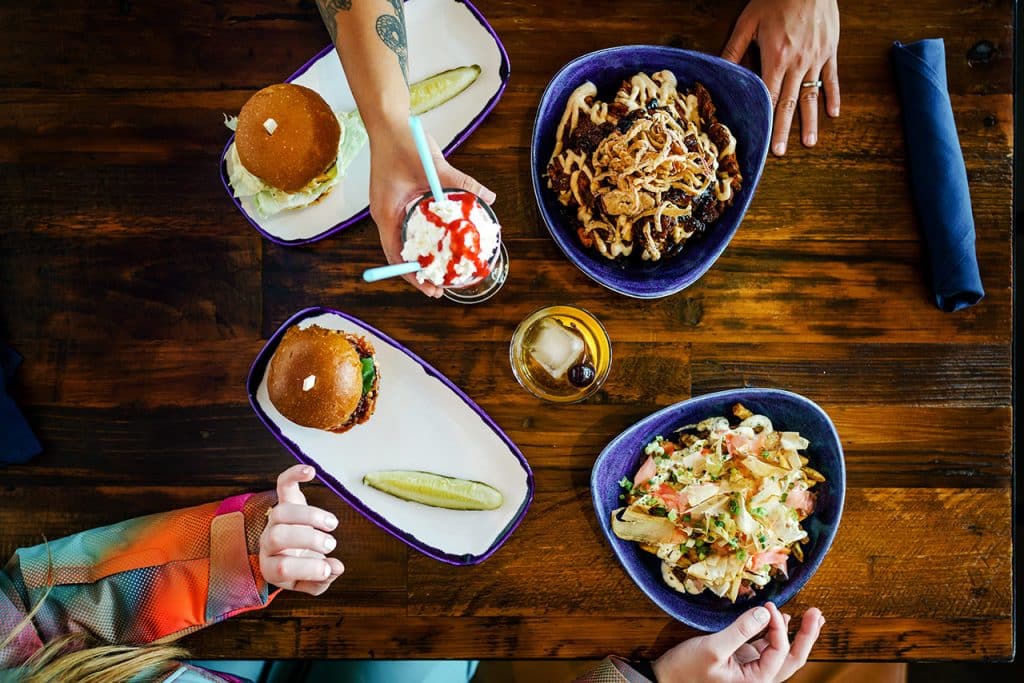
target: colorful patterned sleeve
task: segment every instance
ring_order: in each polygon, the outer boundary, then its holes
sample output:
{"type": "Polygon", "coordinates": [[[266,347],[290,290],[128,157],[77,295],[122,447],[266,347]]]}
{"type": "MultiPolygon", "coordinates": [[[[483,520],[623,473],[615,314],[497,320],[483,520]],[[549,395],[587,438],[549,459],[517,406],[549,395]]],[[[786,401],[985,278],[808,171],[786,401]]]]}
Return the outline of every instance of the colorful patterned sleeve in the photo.
{"type": "Polygon", "coordinates": [[[595,668],[576,679],[575,683],[652,683],[653,679],[636,671],[627,661],[615,656],[607,657],[595,668]]]}
{"type": "Polygon", "coordinates": [[[73,632],[85,632],[106,643],[141,644],[176,638],[232,616],[267,605],[273,597],[257,566],[259,538],[266,523],[266,513],[277,500],[273,492],[234,496],[220,502],[138,518],[17,551],[0,574],[0,642],[42,598],[50,583],[54,586],[26,628],[0,652],[0,669],[18,666],[48,640],[73,632]]]}

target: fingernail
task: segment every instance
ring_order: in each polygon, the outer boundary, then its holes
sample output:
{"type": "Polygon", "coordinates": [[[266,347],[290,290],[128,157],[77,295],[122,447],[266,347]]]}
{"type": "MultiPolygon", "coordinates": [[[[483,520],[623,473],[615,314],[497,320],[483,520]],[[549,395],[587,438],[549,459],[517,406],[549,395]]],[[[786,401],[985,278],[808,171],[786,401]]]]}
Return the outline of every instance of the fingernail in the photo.
{"type": "Polygon", "coordinates": [[[816,144],[817,139],[815,134],[809,134],[806,138],[806,145],[808,146],[812,146],[816,144]]]}
{"type": "Polygon", "coordinates": [[[785,154],[786,148],[785,143],[777,143],[773,148],[773,154],[780,156],[785,154]]]}
{"type": "Polygon", "coordinates": [[[767,623],[770,617],[769,613],[767,609],[763,607],[758,607],[754,609],[753,615],[755,620],[760,623],[767,623]]]}
{"type": "Polygon", "coordinates": [[[302,468],[302,473],[307,476],[314,474],[314,472],[313,468],[312,468],[308,466],[302,468]]]}
{"type": "Polygon", "coordinates": [[[819,628],[821,628],[826,622],[825,618],[822,616],[820,616],[819,619],[819,628]]]}
{"type": "Polygon", "coordinates": [[[327,536],[323,541],[323,545],[326,551],[329,552],[335,548],[337,544],[336,540],[332,536],[327,536]]]}
{"type": "Polygon", "coordinates": [[[338,525],[339,521],[335,516],[331,515],[327,515],[322,522],[323,526],[329,530],[335,529],[338,525]]]}
{"type": "Polygon", "coordinates": [[[325,562],[323,565],[322,570],[322,575],[325,579],[330,575],[331,571],[331,569],[329,564],[325,562]]]}

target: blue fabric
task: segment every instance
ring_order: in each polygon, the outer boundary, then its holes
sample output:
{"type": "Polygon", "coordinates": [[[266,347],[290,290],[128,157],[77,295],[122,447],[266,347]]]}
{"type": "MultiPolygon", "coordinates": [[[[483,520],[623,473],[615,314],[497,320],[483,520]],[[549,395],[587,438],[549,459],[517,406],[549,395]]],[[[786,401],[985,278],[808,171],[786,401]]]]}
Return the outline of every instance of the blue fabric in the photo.
{"type": "Polygon", "coordinates": [[[304,681],[307,683],[470,683],[479,662],[460,660],[410,661],[390,660],[374,660],[372,661],[313,661],[309,674],[304,681]]]}
{"type": "Polygon", "coordinates": [[[939,308],[948,313],[977,304],[984,296],[975,249],[975,230],[966,171],[948,92],[946,76],[944,43],[942,39],[928,39],[905,45],[897,41],[891,48],[891,58],[902,103],[903,121],[912,192],[923,234],[932,288],[939,308]]]}
{"type": "Polygon", "coordinates": [[[10,463],[19,464],[27,462],[41,451],[41,446],[25,419],[11,397],[7,393],[7,385],[21,361],[21,356],[0,341],[0,464],[10,463]]]}
{"type": "MultiPolygon", "coordinates": [[[[191,660],[188,664],[210,671],[223,673],[249,681],[266,680],[270,683],[293,683],[297,681],[310,683],[470,683],[480,662],[461,660],[409,661],[395,660],[345,661],[318,661],[302,662],[294,661],[266,662],[258,660],[191,660]]],[[[195,683],[208,680],[195,671],[187,672],[184,666],[173,683],[195,683]]]]}

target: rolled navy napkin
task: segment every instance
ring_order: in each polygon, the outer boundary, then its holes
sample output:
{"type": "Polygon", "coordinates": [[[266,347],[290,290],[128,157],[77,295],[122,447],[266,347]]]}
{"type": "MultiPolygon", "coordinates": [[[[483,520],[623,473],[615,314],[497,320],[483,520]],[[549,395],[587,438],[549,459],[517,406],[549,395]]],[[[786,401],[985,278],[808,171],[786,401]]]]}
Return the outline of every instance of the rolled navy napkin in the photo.
{"type": "Polygon", "coordinates": [[[7,385],[21,361],[21,356],[0,341],[0,464],[21,464],[30,460],[41,451],[41,446],[19,409],[7,392],[7,385]]]}
{"type": "Polygon", "coordinates": [[[912,192],[923,234],[932,287],[939,308],[949,313],[977,304],[984,296],[975,249],[975,230],[966,171],[949,97],[946,75],[944,41],[940,38],[923,40],[906,45],[896,41],[891,49],[891,58],[902,103],[903,121],[912,192]]]}

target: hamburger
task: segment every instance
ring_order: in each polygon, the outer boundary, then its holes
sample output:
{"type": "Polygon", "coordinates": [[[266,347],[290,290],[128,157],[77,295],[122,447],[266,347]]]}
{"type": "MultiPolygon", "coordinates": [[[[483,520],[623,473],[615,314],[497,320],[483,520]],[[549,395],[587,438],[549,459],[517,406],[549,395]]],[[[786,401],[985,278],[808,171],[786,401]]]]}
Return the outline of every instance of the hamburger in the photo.
{"type": "Polygon", "coordinates": [[[313,325],[303,329],[293,326],[286,331],[269,364],[267,381],[269,397],[274,406],[286,418],[299,425],[339,433],[365,422],[373,415],[379,390],[379,375],[372,345],[362,337],[313,325]]]}
{"type": "Polygon", "coordinates": [[[268,86],[254,94],[242,108],[238,117],[226,119],[226,125],[235,131],[235,138],[226,155],[228,176],[235,198],[251,197],[257,213],[264,219],[285,210],[299,208],[315,203],[330,193],[367,140],[364,126],[355,112],[336,114],[318,93],[306,87],[287,83],[268,86]]]}

